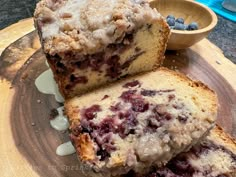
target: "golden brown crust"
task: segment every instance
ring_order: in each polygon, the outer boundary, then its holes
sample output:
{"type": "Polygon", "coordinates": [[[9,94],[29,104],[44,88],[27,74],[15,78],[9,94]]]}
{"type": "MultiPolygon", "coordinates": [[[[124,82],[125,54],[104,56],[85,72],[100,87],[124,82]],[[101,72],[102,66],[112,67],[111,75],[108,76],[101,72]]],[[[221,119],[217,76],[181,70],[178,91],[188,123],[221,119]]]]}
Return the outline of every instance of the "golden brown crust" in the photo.
{"type": "Polygon", "coordinates": [[[93,142],[90,137],[86,132],[85,134],[81,134],[77,136],[71,135],[71,139],[74,145],[79,158],[82,161],[91,161],[95,159],[96,158],[94,149],[93,142]]]}
{"type": "Polygon", "coordinates": [[[162,25],[163,39],[165,40],[160,41],[161,45],[160,45],[161,47],[158,54],[159,58],[157,58],[156,65],[155,63],[153,70],[154,68],[154,70],[158,68],[162,65],[165,58],[165,54],[164,56],[166,49],[168,40],[170,36],[170,29],[168,25],[163,18],[162,18],[158,20],[160,25],[161,27],[162,25]]]}
{"type": "Polygon", "coordinates": [[[95,159],[95,153],[94,146],[93,142],[90,137],[87,133],[81,134],[80,135],[79,130],[77,130],[80,126],[80,115],[79,113],[80,111],[78,107],[75,107],[65,104],[65,114],[69,117],[70,127],[69,129],[74,133],[70,134],[71,141],[72,141],[75,147],[77,154],[78,154],[81,161],[90,161],[95,159]]]}
{"type": "Polygon", "coordinates": [[[71,126],[75,126],[75,125],[79,124],[80,116],[79,111],[80,113],[79,107],[77,107],[71,106],[69,102],[67,101],[66,101],[64,106],[65,108],[65,115],[67,115],[69,119],[70,123],[71,126]]]}
{"type": "Polygon", "coordinates": [[[235,139],[223,130],[220,126],[216,125],[214,129],[212,130],[212,134],[211,139],[213,140],[217,139],[218,140],[217,143],[220,143],[218,144],[222,145],[233,152],[235,155],[236,153],[236,139],[235,139]]]}
{"type": "Polygon", "coordinates": [[[74,107],[69,105],[70,104],[65,104],[65,114],[69,117],[70,127],[69,129],[73,132],[70,135],[71,140],[74,145],[79,158],[82,161],[90,161],[95,159],[95,152],[93,142],[90,137],[87,133],[81,134],[80,135],[79,130],[77,130],[80,126],[80,115],[79,113],[80,111],[78,107],[74,107]]]}

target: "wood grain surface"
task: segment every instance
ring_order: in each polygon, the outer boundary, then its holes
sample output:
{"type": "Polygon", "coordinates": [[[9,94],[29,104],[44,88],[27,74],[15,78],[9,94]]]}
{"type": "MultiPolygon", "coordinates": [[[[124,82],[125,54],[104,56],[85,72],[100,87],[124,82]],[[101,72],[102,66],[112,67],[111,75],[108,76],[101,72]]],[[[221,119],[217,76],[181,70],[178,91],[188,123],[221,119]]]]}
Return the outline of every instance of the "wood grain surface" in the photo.
{"type": "MultiPolygon", "coordinates": [[[[59,177],[70,177],[81,176],[81,170],[76,159],[76,155],[60,157],[55,154],[56,147],[60,144],[68,140],[68,136],[67,132],[59,132],[51,128],[49,124],[49,114],[52,108],[56,108],[60,106],[55,100],[53,96],[42,94],[38,91],[34,84],[35,79],[47,68],[45,64],[45,58],[40,48],[37,33],[33,30],[32,19],[20,22],[1,31],[0,32],[0,39],[4,39],[0,44],[0,50],[2,54],[0,58],[0,113],[0,177],[50,177],[54,176],[59,177]]],[[[175,51],[167,51],[164,65],[172,69],[177,70],[186,74],[190,77],[204,82],[218,93],[220,107],[217,122],[234,137],[236,133],[236,77],[235,79],[236,66],[223,56],[221,51],[207,40],[205,39],[191,47],[185,50],[175,51]]]]}

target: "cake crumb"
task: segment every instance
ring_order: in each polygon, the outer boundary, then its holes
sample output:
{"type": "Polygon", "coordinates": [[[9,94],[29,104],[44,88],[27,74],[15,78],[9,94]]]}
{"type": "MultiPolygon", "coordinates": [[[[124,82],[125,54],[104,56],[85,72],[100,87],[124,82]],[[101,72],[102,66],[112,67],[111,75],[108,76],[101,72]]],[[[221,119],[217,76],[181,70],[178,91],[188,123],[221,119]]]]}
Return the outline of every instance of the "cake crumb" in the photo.
{"type": "Polygon", "coordinates": [[[28,76],[28,74],[26,73],[24,73],[21,78],[23,80],[25,80],[28,76]]]}
{"type": "Polygon", "coordinates": [[[37,5],[34,15],[36,24],[41,31],[41,37],[43,41],[43,47],[45,52],[51,55],[59,54],[72,51],[76,48],[82,53],[86,55],[101,51],[109,45],[123,38],[125,33],[130,33],[137,30],[142,26],[152,24],[162,18],[161,15],[154,9],[150,8],[148,1],[133,0],[123,1],[125,0],[113,1],[93,1],[93,0],[77,2],[76,0],[66,1],[62,1],[65,3],[58,3],[64,7],[62,9],[58,5],[57,1],[42,0],[37,5]],[[68,19],[75,22],[73,23],[67,23],[68,19]],[[53,41],[64,41],[59,44],[53,41]],[[78,21],[78,14],[80,19],[78,21]],[[58,35],[62,33],[64,35],[58,35]]]}
{"type": "Polygon", "coordinates": [[[217,60],[216,59],[216,63],[220,65],[221,65],[221,62],[217,60]]]}
{"type": "Polygon", "coordinates": [[[50,113],[49,118],[51,120],[55,119],[59,114],[57,109],[53,108],[50,113]]]}

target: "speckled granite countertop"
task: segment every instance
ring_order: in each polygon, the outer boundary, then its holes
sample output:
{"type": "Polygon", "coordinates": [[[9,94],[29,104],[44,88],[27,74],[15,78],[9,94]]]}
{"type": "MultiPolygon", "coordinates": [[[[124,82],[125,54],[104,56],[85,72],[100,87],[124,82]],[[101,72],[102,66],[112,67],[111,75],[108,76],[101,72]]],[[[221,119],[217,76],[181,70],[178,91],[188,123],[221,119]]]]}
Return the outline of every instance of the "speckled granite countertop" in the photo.
{"type": "MultiPolygon", "coordinates": [[[[218,16],[218,23],[215,29],[209,34],[208,38],[209,40],[220,48],[221,48],[224,53],[225,56],[229,59],[236,64],[236,23],[230,21],[220,16],[218,16]]],[[[2,29],[20,20],[25,18],[32,17],[35,6],[37,2],[37,0],[0,0],[0,29],[2,29]]]]}

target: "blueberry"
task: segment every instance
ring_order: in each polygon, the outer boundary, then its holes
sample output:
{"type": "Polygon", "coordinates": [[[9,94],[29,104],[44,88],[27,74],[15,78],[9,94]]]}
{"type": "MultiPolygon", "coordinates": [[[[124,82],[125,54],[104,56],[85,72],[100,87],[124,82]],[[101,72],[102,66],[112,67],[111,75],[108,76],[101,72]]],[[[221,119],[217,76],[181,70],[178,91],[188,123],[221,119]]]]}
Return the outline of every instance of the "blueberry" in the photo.
{"type": "Polygon", "coordinates": [[[189,31],[193,30],[197,30],[198,28],[198,24],[195,22],[193,22],[189,24],[187,30],[191,30],[189,31]]]}
{"type": "Polygon", "coordinates": [[[182,18],[178,18],[175,20],[177,23],[184,24],[184,19],[182,18]]]}
{"type": "Polygon", "coordinates": [[[184,30],[185,28],[184,24],[178,23],[176,21],[174,28],[174,29],[179,30],[184,30]]]}
{"type": "Polygon", "coordinates": [[[175,24],[175,19],[169,18],[167,18],[167,22],[169,26],[174,26],[175,24]]]}
{"type": "Polygon", "coordinates": [[[188,30],[188,25],[184,24],[184,30],[188,30]]]}
{"type": "Polygon", "coordinates": [[[165,18],[168,19],[174,19],[175,21],[175,17],[173,15],[169,15],[165,18]]]}

